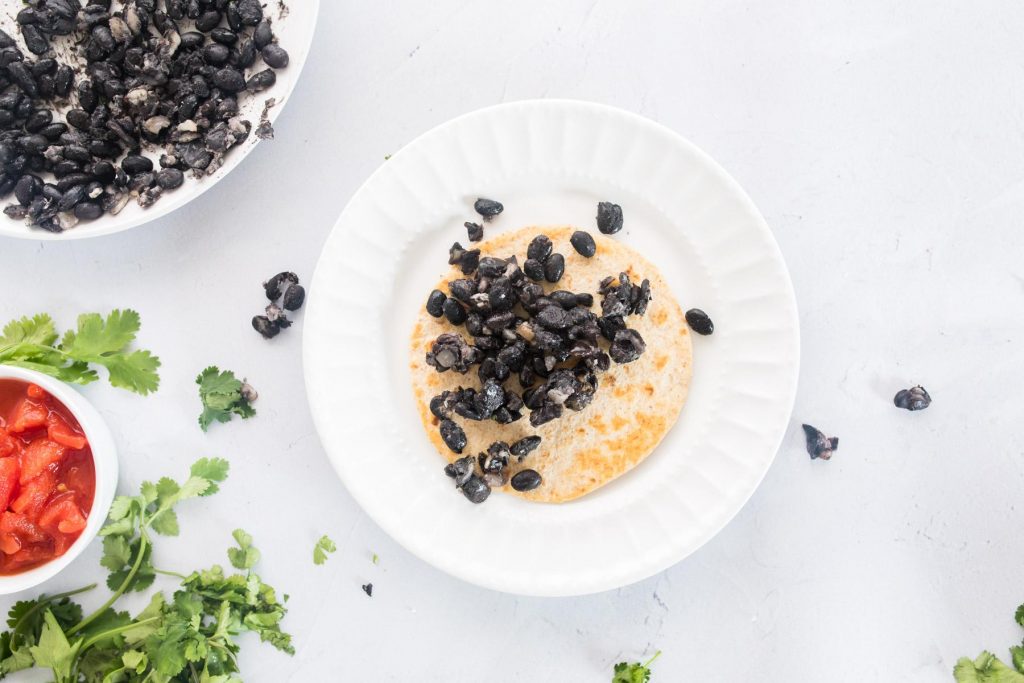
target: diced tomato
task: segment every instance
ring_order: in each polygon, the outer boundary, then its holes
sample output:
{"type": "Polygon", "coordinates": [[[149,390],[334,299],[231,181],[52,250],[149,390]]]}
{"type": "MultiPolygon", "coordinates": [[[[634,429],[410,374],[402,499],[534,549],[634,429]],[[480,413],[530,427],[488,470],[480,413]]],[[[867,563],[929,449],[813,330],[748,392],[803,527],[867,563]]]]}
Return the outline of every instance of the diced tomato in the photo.
{"type": "Polygon", "coordinates": [[[33,384],[29,384],[27,388],[26,393],[28,397],[33,399],[42,400],[47,397],[46,391],[37,385],[33,384]]]}
{"type": "Polygon", "coordinates": [[[24,515],[8,512],[0,513],[0,533],[13,533],[24,543],[41,543],[49,541],[49,536],[36,524],[24,515]]]}
{"type": "Polygon", "coordinates": [[[16,438],[7,433],[8,432],[0,427],[0,457],[6,457],[18,453],[21,449],[21,442],[16,438]]]}
{"type": "Polygon", "coordinates": [[[55,412],[51,412],[47,417],[48,437],[53,441],[68,448],[75,450],[83,449],[88,444],[86,437],[75,430],[68,423],[61,415],[55,412]]]}
{"type": "Polygon", "coordinates": [[[75,502],[73,494],[64,494],[55,498],[48,504],[39,519],[39,526],[50,531],[58,531],[62,534],[76,534],[82,531],[86,525],[86,519],[81,510],[75,502]]]}
{"type": "Polygon", "coordinates": [[[43,472],[51,468],[55,463],[59,463],[63,458],[66,451],[65,447],[46,438],[38,438],[30,443],[26,448],[21,457],[22,470],[20,477],[20,483],[24,484],[37,477],[43,472]]]}
{"type": "Polygon", "coordinates": [[[19,433],[45,426],[49,410],[44,404],[34,400],[26,398],[21,401],[16,408],[12,416],[7,430],[12,433],[19,433]]]}
{"type": "Polygon", "coordinates": [[[15,494],[19,482],[20,468],[20,464],[17,457],[0,458],[0,511],[7,510],[8,506],[15,494]]]}
{"type": "Polygon", "coordinates": [[[10,510],[22,514],[32,521],[37,519],[51,496],[56,485],[56,476],[51,470],[44,470],[42,474],[22,486],[18,495],[10,504],[10,510]]]}
{"type": "Polygon", "coordinates": [[[15,534],[5,532],[0,534],[0,552],[1,552],[7,555],[13,555],[21,550],[22,546],[21,542],[15,534]]]}
{"type": "Polygon", "coordinates": [[[47,561],[54,557],[54,553],[52,549],[49,545],[32,545],[6,557],[5,569],[9,574],[11,569],[22,571],[47,561]]]}

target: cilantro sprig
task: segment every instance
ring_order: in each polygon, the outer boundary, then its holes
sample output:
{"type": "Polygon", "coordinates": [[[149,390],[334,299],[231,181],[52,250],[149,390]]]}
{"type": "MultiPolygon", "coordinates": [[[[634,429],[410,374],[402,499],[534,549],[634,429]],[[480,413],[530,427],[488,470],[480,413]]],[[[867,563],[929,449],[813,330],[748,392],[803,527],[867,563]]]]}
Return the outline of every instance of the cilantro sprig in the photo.
{"type": "Polygon", "coordinates": [[[179,529],[175,506],[182,501],[216,493],[228,474],[228,463],[220,459],[201,459],[192,466],[189,477],[180,483],[167,478],[142,484],[139,495],[116,498],[107,524],[101,532],[104,537],[103,566],[110,571],[107,583],[113,593],[108,601],[88,617],[70,598],[95,586],[15,604],[9,612],[8,630],[0,635],[0,676],[30,668],[49,669],[56,683],[240,683],[237,636],[247,631],[258,634],[261,640],[286,653],[294,654],[290,636],[279,628],[287,609],[253,570],[260,557],[251,536],[239,528],[233,535],[238,546],[228,550],[228,559],[239,572],[228,575],[219,565],[187,575],[156,569],[151,561],[154,535],[177,536],[179,529]],[[168,601],[162,592],[154,593],[147,607],[134,616],[113,606],[128,591],[140,591],[150,586],[157,575],[175,576],[181,583],[168,601]]]}
{"type": "Polygon", "coordinates": [[[145,395],[158,389],[160,359],[145,350],[128,350],[140,328],[140,315],[132,310],[114,310],[105,319],[96,313],[83,314],[78,318],[76,330],[67,330],[61,338],[51,317],[45,313],[10,321],[3,329],[0,339],[0,364],[32,369],[69,383],[86,384],[97,381],[99,375],[93,365],[107,368],[110,385],[145,395]]]}
{"type": "MultiPolygon", "coordinates": [[[[1006,664],[1000,660],[992,653],[984,651],[972,661],[968,656],[958,660],[953,671],[955,682],[960,683],[1024,683],[1024,643],[1020,646],[1011,646],[1010,651],[1012,666],[1006,664]]],[[[1015,621],[1024,628],[1024,603],[1017,608],[1015,615],[1015,621]]]]}
{"type": "Polygon", "coordinates": [[[328,555],[335,552],[337,549],[335,542],[327,535],[323,535],[317,542],[314,547],[313,557],[315,565],[323,565],[329,559],[328,555]]]}
{"type": "Polygon", "coordinates": [[[657,651],[652,657],[642,664],[638,662],[634,663],[621,662],[615,665],[612,683],[648,683],[651,678],[651,672],[649,668],[652,662],[661,655],[661,651],[657,651]]]}
{"type": "Polygon", "coordinates": [[[255,391],[243,382],[237,379],[232,371],[221,371],[214,365],[203,370],[195,381],[199,386],[199,393],[203,408],[198,420],[204,433],[214,421],[224,423],[231,420],[233,415],[237,415],[244,419],[252,417],[257,413],[251,404],[255,399],[255,391]]]}

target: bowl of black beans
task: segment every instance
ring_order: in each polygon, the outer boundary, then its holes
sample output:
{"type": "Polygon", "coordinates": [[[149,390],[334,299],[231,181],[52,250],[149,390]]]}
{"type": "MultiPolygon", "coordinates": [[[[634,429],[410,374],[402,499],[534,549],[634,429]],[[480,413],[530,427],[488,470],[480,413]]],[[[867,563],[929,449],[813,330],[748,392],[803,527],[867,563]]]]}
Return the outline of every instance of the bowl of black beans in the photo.
{"type": "Polygon", "coordinates": [[[0,235],[32,239],[76,239],[118,232],[157,219],[199,196],[238,165],[258,142],[274,138],[273,124],[298,79],[312,40],[320,0],[21,0],[19,9],[0,15],[0,203],[0,235]]]}

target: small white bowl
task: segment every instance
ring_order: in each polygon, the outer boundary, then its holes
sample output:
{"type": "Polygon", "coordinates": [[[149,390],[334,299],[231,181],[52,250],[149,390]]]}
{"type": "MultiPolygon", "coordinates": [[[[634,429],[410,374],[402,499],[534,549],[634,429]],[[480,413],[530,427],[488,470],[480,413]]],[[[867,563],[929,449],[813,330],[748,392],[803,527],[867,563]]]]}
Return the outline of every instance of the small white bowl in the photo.
{"type": "Polygon", "coordinates": [[[108,427],[98,412],[85,398],[69,385],[40,373],[25,369],[0,365],[0,379],[14,379],[38,385],[63,404],[78,421],[90,445],[94,461],[96,482],[93,504],[87,520],[87,525],[79,537],[63,555],[33,569],[14,575],[0,576],[0,595],[10,594],[31,589],[55,576],[74,560],[96,536],[105,522],[114,497],[118,481],[118,461],[115,443],[108,427]]]}

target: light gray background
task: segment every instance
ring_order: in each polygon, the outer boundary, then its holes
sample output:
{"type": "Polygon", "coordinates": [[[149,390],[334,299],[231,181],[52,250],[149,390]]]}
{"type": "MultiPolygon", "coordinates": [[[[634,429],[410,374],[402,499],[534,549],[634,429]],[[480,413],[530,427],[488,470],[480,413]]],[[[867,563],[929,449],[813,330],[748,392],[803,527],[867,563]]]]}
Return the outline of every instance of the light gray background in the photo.
{"type": "MultiPolygon", "coordinates": [[[[287,623],[299,650],[291,659],[247,641],[242,658],[246,681],[605,681],[614,662],[662,650],[654,681],[947,681],[955,659],[990,647],[1002,655],[1020,635],[1012,610],[1023,600],[1021,518],[1024,271],[1021,215],[1024,210],[1024,10],[1018,2],[700,1],[341,2],[326,0],[308,68],[277,127],[277,140],[261,147],[214,190],[172,216],[127,234],[81,243],[0,242],[0,266],[6,286],[2,318],[48,310],[66,327],[78,312],[133,306],[143,314],[142,343],[164,359],[160,393],[144,399],[96,384],[85,391],[109,421],[121,448],[124,491],[146,478],[181,472],[199,455],[230,457],[234,473],[221,495],[182,508],[183,539],[160,543],[157,564],[183,570],[222,560],[232,528],[244,524],[264,551],[263,575],[293,597],[287,623]],[[720,161],[749,192],[775,231],[792,273],[800,307],[804,348],[801,385],[791,429],[762,487],[730,526],[700,551],[660,576],[614,592],[576,599],[526,599],[477,589],[438,572],[400,549],[364,516],[335,478],[313,430],[303,391],[300,351],[302,322],[270,344],[255,336],[248,321],[263,303],[258,283],[282,267],[310,277],[322,243],[346,200],[383,158],[426,129],[476,107],[514,99],[558,96],[600,101],[639,112],[680,131],[720,161]],[[213,362],[247,375],[262,393],[257,419],[198,431],[195,374],[213,362]],[[841,448],[832,462],[811,462],[802,448],[802,420],[841,437],[841,448]],[[924,414],[896,411],[889,402],[897,389],[920,381],[936,400],[924,414]],[[312,543],[327,531],[341,548],[324,568],[311,564],[312,543]],[[372,600],[359,589],[368,580],[376,585],[372,600]]],[[[47,588],[77,585],[101,577],[95,546],[47,588]]]]}

